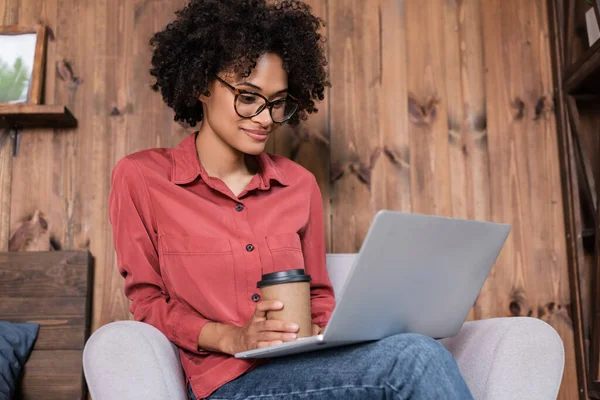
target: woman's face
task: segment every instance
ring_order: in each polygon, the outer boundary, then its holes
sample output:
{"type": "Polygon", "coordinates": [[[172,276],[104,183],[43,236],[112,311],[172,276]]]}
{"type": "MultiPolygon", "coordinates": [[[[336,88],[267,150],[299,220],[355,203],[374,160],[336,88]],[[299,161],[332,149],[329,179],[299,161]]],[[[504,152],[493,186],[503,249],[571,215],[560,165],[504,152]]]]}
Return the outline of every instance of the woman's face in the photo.
{"type": "MultiPolygon", "coordinates": [[[[234,106],[235,93],[227,85],[217,79],[210,83],[209,88],[211,96],[207,97],[201,96],[200,100],[204,103],[204,123],[208,123],[216,135],[229,146],[243,153],[255,155],[261,153],[264,149],[269,135],[281,125],[273,122],[268,106],[259,114],[250,118],[242,118],[236,112],[234,106]]],[[[227,73],[220,73],[219,77],[235,88],[260,94],[271,101],[284,98],[287,94],[287,74],[282,65],[282,60],[278,55],[271,53],[266,53],[258,59],[256,67],[247,78],[239,78],[227,73]]]]}

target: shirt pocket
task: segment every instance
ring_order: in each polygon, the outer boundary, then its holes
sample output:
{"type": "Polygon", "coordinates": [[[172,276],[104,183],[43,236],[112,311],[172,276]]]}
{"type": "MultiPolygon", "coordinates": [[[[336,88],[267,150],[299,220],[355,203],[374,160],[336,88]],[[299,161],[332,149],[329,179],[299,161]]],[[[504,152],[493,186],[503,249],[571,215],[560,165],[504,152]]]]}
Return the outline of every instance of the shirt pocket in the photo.
{"type": "Polygon", "coordinates": [[[189,304],[207,319],[217,322],[239,322],[239,316],[236,298],[234,258],[230,241],[225,238],[190,236],[161,236],[160,247],[163,260],[162,264],[168,276],[176,296],[189,304]]]}
{"type": "Polygon", "coordinates": [[[266,236],[266,241],[272,257],[274,269],[274,271],[280,271],[296,269],[304,269],[305,267],[300,237],[296,232],[288,233],[266,236]]]}

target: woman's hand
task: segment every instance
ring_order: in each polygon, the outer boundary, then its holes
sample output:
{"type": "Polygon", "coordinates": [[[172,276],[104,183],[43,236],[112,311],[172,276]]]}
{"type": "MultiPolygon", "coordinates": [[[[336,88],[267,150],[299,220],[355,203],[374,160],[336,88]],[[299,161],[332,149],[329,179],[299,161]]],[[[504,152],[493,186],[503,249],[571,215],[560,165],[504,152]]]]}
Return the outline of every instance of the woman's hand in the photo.
{"type": "Polygon", "coordinates": [[[325,327],[319,327],[318,325],[314,324],[312,324],[312,334],[313,336],[321,334],[325,329],[325,327]]]}
{"type": "Polygon", "coordinates": [[[279,310],[283,307],[283,303],[275,300],[267,300],[257,303],[255,312],[251,319],[242,327],[231,326],[230,332],[225,339],[226,343],[225,345],[226,353],[233,355],[237,353],[296,340],[299,326],[291,323],[277,320],[266,320],[266,311],[279,310]]]}

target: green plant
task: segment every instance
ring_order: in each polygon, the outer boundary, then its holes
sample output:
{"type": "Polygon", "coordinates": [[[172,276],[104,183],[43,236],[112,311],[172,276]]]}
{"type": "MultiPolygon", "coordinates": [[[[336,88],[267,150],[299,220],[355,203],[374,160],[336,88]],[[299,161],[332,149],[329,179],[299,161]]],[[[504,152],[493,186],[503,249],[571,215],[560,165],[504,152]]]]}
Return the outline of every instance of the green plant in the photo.
{"type": "Polygon", "coordinates": [[[25,100],[23,96],[27,94],[23,93],[27,85],[30,72],[27,66],[23,61],[21,57],[18,57],[11,68],[10,66],[0,58],[0,103],[12,101],[25,100]]]}

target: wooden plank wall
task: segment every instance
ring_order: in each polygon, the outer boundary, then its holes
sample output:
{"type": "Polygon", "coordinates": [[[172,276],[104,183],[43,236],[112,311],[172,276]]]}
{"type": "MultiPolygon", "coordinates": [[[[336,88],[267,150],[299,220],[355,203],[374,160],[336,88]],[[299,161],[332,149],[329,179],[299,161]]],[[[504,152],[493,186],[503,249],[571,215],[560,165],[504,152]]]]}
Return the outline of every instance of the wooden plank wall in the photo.
{"type": "Polygon", "coordinates": [[[40,325],[39,333],[32,352],[25,366],[15,398],[24,400],[44,398],[53,399],[86,399],[87,391],[83,378],[83,351],[90,325],[92,270],[90,253],[84,251],[72,251],[60,252],[0,252],[0,319],[15,322],[33,322],[40,325]]]}
{"type": "MultiPolygon", "coordinates": [[[[558,157],[546,1],[494,0],[309,0],[316,13],[326,20],[332,85],[317,115],[296,129],[285,128],[270,141],[268,149],[287,156],[310,168],[320,181],[325,206],[328,252],[356,252],[375,212],[381,208],[507,222],[514,226],[507,243],[470,315],[471,319],[523,315],[541,318],[557,328],[566,345],[566,365],[560,399],[576,399],[577,392],[558,157]]],[[[4,24],[44,22],[50,26],[46,101],[68,104],[80,122],[77,131],[29,130],[24,135],[19,156],[11,159],[5,134],[0,141],[0,247],[5,245],[10,228],[37,207],[47,214],[53,235],[64,249],[89,249],[96,259],[93,329],[111,321],[130,317],[116,266],[107,214],[107,200],[111,167],[124,155],[143,148],[176,145],[188,131],[172,121],[172,113],[150,89],[148,39],[153,32],[163,27],[185,0],[171,2],[140,0],[0,0],[0,19],[4,24]],[[56,66],[67,64],[74,73],[56,74],[56,66]]]]}

